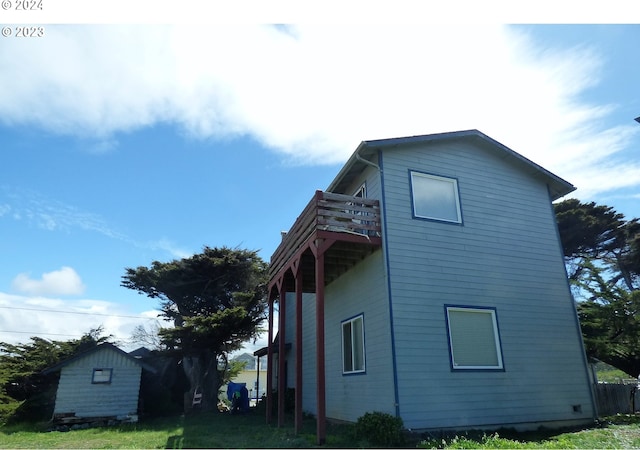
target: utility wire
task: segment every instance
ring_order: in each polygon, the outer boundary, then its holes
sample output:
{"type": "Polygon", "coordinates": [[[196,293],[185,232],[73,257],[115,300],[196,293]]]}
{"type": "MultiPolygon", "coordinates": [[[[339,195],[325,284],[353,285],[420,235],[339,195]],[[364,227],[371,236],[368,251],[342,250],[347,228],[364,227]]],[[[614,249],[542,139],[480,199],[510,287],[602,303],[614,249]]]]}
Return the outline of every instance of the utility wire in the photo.
{"type": "Polygon", "coordinates": [[[54,310],[48,309],[28,308],[20,307],[4,306],[0,306],[0,308],[5,309],[21,310],[32,311],[45,312],[60,313],[69,314],[86,315],[101,316],[112,317],[131,318],[151,320],[156,320],[156,318],[140,316],[110,314],[100,313],[80,312],[74,311],[54,310]]]}
{"type": "Polygon", "coordinates": [[[74,334],[68,334],[54,333],[38,332],[22,331],[0,330],[0,333],[19,333],[23,334],[42,335],[62,336],[73,337],[81,337],[84,335],[74,334]]]}

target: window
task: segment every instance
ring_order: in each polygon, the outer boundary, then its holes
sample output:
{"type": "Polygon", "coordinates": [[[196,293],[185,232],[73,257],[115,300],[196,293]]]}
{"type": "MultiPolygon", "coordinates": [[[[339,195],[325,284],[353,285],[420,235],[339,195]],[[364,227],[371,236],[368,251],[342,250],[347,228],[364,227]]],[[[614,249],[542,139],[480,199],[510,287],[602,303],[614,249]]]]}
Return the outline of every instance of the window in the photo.
{"type": "Polygon", "coordinates": [[[446,312],[452,369],[503,369],[503,364],[495,308],[479,308],[446,306],[446,312]]]}
{"type": "Polygon", "coordinates": [[[413,217],[457,223],[462,223],[457,180],[455,179],[410,171],[413,206],[413,217]]]}
{"type": "Polygon", "coordinates": [[[364,337],[363,316],[359,315],[342,323],[343,360],[343,372],[344,374],[365,372],[365,366],[364,337]]]}
{"type": "MultiPolygon", "coordinates": [[[[363,183],[355,192],[352,197],[361,198],[366,198],[366,184],[363,183]]],[[[363,211],[353,210],[347,211],[347,212],[356,216],[362,216],[366,214],[363,211]]],[[[352,219],[353,224],[354,223],[368,225],[369,222],[362,220],[356,219],[352,219]]],[[[368,234],[367,229],[354,229],[353,231],[363,234],[368,234]]],[[[365,206],[360,203],[348,203],[351,205],[358,207],[365,206]]]]}
{"type": "Polygon", "coordinates": [[[92,382],[94,384],[107,384],[111,383],[112,374],[113,368],[100,368],[98,369],[93,369],[92,382]]]}

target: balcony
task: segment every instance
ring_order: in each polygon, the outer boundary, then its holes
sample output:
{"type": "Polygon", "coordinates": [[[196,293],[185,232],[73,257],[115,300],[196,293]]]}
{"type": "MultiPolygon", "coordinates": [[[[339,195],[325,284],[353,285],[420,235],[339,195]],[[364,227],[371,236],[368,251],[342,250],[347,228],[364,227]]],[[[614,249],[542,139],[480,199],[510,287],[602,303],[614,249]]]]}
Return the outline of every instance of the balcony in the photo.
{"type": "Polygon", "coordinates": [[[283,233],[282,241],[272,256],[270,266],[270,284],[275,280],[282,278],[288,291],[293,291],[293,277],[285,277],[286,272],[294,267],[296,262],[302,271],[303,292],[315,292],[315,262],[314,253],[320,251],[324,253],[325,267],[325,284],[328,284],[381,246],[381,226],[379,201],[375,200],[319,191],[317,192],[287,233],[283,233]]]}

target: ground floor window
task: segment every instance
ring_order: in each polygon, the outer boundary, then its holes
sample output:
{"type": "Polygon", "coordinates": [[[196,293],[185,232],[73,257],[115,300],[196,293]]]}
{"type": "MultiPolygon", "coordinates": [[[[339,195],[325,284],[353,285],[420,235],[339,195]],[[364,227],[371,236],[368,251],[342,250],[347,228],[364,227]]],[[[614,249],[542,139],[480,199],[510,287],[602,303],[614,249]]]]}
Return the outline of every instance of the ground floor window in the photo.
{"type": "Polygon", "coordinates": [[[355,317],[342,322],[343,361],[343,374],[360,373],[365,371],[364,331],[363,315],[359,315],[355,317]]]}
{"type": "Polygon", "coordinates": [[[486,369],[503,370],[503,363],[496,312],[495,308],[466,307],[456,306],[445,306],[452,369],[456,370],[461,369],[486,369]]]}

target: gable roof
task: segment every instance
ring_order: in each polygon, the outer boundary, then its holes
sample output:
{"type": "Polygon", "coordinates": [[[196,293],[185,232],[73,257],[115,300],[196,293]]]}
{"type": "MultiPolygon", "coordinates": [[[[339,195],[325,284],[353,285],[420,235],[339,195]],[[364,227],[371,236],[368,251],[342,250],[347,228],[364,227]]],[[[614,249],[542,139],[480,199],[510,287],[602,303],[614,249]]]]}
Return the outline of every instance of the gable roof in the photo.
{"type": "Polygon", "coordinates": [[[548,185],[551,199],[555,200],[564,196],[576,189],[572,184],[552,173],[544,168],[476,129],[433,134],[365,141],[363,140],[327,189],[330,192],[343,192],[367,165],[377,165],[376,160],[372,161],[378,151],[406,145],[443,141],[464,140],[472,142],[494,151],[518,165],[533,176],[540,178],[548,185]]]}
{"type": "Polygon", "coordinates": [[[102,343],[86,351],[82,352],[62,361],[61,362],[42,371],[42,374],[47,374],[55,372],[78,360],[82,359],[104,349],[108,349],[116,352],[139,365],[144,369],[154,373],[156,372],[155,368],[143,362],[139,359],[129,354],[112,344],[108,343],[102,343]]]}

